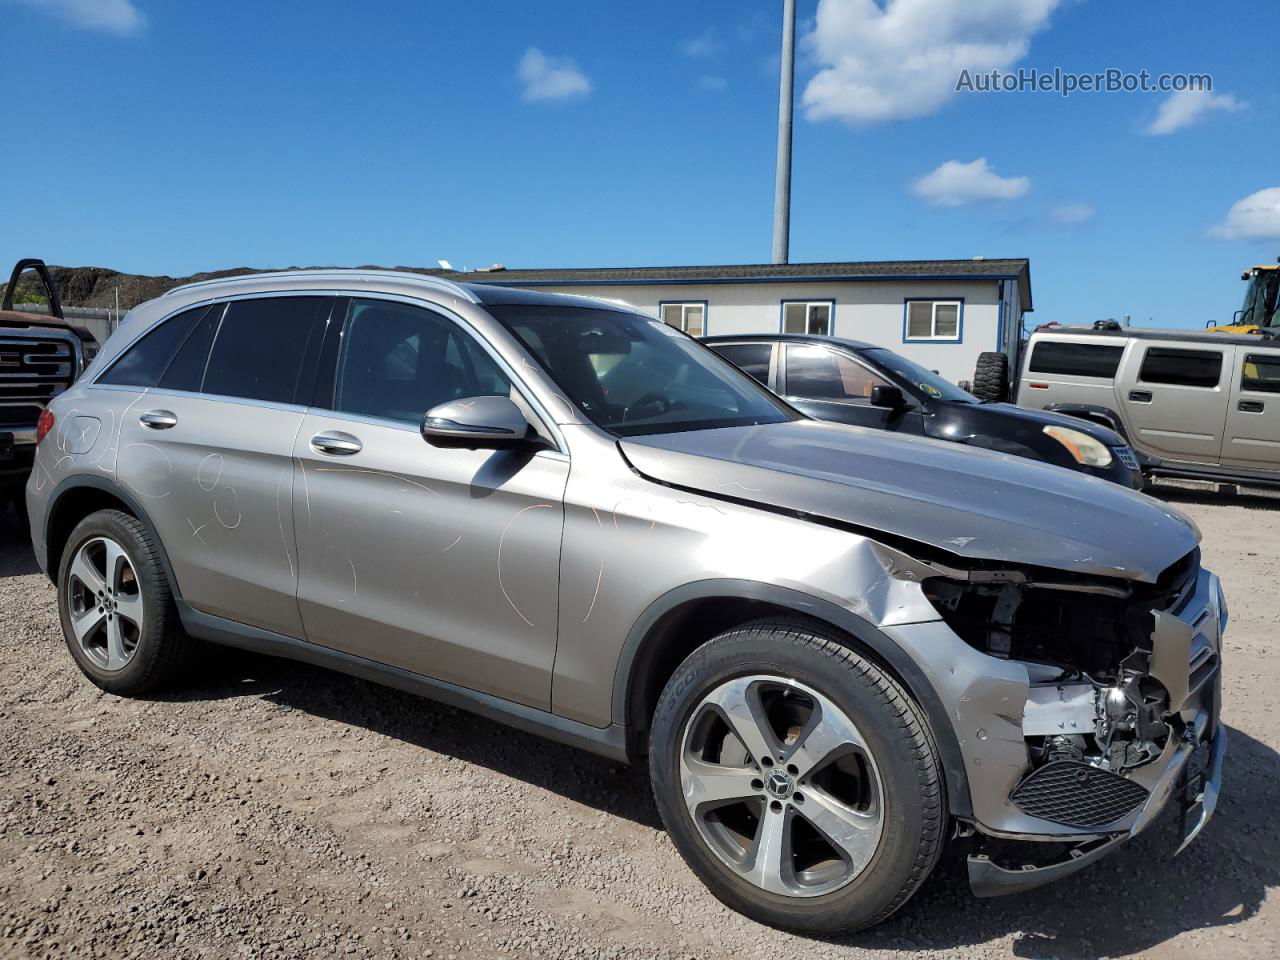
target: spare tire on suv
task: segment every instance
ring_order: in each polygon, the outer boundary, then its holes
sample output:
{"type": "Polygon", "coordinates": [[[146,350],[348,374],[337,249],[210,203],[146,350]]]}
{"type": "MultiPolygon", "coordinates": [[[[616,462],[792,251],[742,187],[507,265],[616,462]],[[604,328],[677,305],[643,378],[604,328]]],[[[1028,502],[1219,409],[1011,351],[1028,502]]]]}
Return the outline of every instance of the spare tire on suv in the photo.
{"type": "Polygon", "coordinates": [[[1008,357],[1002,352],[987,351],[980,353],[977,361],[974,379],[970,391],[975,396],[983,401],[996,402],[1006,401],[1009,395],[1009,368],[1008,357]]]}

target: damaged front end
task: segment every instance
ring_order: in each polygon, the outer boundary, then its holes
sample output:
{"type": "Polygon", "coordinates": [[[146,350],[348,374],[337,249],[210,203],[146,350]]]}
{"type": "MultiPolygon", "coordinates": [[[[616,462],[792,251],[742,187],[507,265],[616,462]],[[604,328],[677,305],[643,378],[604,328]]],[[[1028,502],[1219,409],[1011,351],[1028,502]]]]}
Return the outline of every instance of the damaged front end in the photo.
{"type": "Polygon", "coordinates": [[[971,882],[979,896],[1024,890],[1075,872],[1142,830],[1175,798],[1182,811],[1183,846],[1195,837],[1214,810],[1225,740],[1219,721],[1220,637],[1228,616],[1217,578],[1200,567],[1198,548],[1165,570],[1154,583],[1086,577],[1033,568],[955,570],[930,563],[910,571],[951,633],[979,655],[1005,662],[986,679],[962,654],[943,684],[958,698],[953,711],[961,730],[975,809],[968,830],[976,836],[977,852],[969,860],[971,882]]]}

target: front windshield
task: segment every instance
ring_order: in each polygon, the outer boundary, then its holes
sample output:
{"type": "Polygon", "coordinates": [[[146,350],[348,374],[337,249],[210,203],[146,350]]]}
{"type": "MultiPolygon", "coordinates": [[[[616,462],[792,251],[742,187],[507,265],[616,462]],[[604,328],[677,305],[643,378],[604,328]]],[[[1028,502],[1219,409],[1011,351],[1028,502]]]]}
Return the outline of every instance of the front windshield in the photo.
{"type": "Polygon", "coordinates": [[[969,403],[978,403],[977,398],[933,372],[891,351],[881,348],[875,348],[865,351],[865,355],[875,363],[899,376],[930,397],[956,402],[969,403]]]}
{"type": "Polygon", "coordinates": [[[550,305],[488,305],[487,310],[528,348],[567,397],[593,422],[616,435],[627,436],[778,422],[795,419],[797,415],[741,371],[692,338],[651,317],[603,308],[550,305]]]}

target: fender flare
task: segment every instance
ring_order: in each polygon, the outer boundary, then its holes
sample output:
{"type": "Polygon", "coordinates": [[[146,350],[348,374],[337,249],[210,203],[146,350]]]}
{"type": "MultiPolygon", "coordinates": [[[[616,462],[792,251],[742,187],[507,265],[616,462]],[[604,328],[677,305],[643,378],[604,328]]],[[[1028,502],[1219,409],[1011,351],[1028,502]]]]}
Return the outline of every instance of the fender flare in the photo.
{"type": "Polygon", "coordinates": [[[958,739],[946,709],[930,681],[913,659],[877,627],[861,617],[835,604],[787,587],[746,580],[712,579],[687,584],[673,589],[651,603],[632,627],[622,649],[615,672],[613,695],[613,723],[630,726],[630,699],[636,666],[654,634],[654,627],[669,613],[691,601],[719,598],[731,598],[764,602],[825,623],[850,635],[894,673],[923,710],[937,748],[947,786],[950,811],[956,816],[970,817],[972,812],[967,776],[958,739]]]}
{"type": "Polygon", "coordinates": [[[61,481],[50,495],[45,509],[42,527],[45,547],[45,561],[46,573],[56,584],[58,571],[50,568],[48,561],[48,552],[50,524],[57,511],[58,505],[65,496],[77,490],[92,489],[106,493],[124,503],[130,513],[146,526],[152,535],[157,552],[170,585],[171,592],[176,599],[182,599],[182,592],[166,550],[157,532],[157,528],[138,499],[117,482],[109,478],[93,475],[73,475],[61,481]]]}
{"type": "Polygon", "coordinates": [[[1098,418],[1105,420],[1108,427],[1118,434],[1128,442],[1131,442],[1124,423],[1118,414],[1112,409],[1104,405],[1079,403],[1055,403],[1042,408],[1047,411],[1059,413],[1087,420],[1098,418]]]}

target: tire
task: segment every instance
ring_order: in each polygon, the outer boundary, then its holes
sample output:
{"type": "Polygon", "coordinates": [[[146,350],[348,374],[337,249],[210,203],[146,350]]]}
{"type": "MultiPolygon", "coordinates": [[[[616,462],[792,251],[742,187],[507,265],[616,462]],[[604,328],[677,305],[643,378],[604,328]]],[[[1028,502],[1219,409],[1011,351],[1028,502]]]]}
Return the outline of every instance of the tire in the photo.
{"type": "Polygon", "coordinates": [[[88,679],[103,690],[120,695],[135,696],[159,690],[178,678],[196,651],[197,643],[184,633],[153,535],[140,520],[118,510],[102,510],[89,515],[74,528],[63,552],[57,581],[59,610],[65,641],[78,666],[88,679]]]}
{"type": "Polygon", "coordinates": [[[980,353],[977,362],[971,391],[978,399],[991,402],[1002,402],[1009,398],[1009,367],[1008,358],[1004,353],[987,351],[980,353]]]}
{"type": "Polygon", "coordinates": [[[825,933],[870,927],[886,919],[912,896],[934,868],[943,846],[947,820],[943,781],[936,746],[919,706],[890,675],[817,624],[802,620],[762,620],[729,630],[700,647],[678,667],[662,693],[653,720],[650,747],[651,776],[658,810],[678,851],[711,892],[726,905],[764,924],[798,932],[825,933]],[[769,721],[763,728],[744,721],[752,710],[769,721]],[[776,835],[787,838],[779,848],[765,842],[776,835]],[[760,850],[789,849],[771,858],[760,850]]]}

